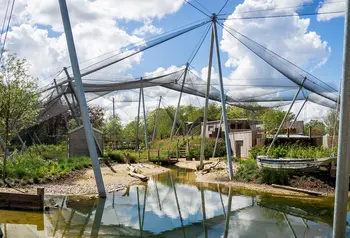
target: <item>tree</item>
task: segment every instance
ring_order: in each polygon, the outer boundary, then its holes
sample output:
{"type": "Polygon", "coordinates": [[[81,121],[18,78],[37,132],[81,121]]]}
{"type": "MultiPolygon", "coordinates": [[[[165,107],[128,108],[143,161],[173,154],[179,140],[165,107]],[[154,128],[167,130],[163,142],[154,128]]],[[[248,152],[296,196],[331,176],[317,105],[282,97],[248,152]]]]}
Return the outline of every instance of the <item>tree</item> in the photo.
{"type": "Polygon", "coordinates": [[[305,134],[309,129],[310,127],[312,130],[312,134],[314,135],[318,135],[320,136],[325,134],[325,126],[321,121],[315,120],[311,120],[310,122],[306,123],[304,127],[305,129],[304,128],[305,134]]]}
{"type": "Polygon", "coordinates": [[[116,137],[116,141],[120,141],[122,138],[122,125],[120,121],[120,119],[117,115],[114,119],[113,116],[111,116],[104,125],[103,128],[104,137],[106,140],[108,144],[114,143],[114,136],[116,137]]]}
{"type": "Polygon", "coordinates": [[[89,115],[92,126],[97,129],[102,130],[104,125],[104,109],[100,106],[88,106],[89,115]]]}
{"type": "MultiPolygon", "coordinates": [[[[265,130],[271,133],[274,130],[279,127],[286,113],[287,112],[279,110],[273,109],[267,109],[262,112],[261,119],[263,123],[263,126],[265,130]]],[[[290,112],[287,118],[287,121],[291,121],[294,117],[294,114],[290,112]]]]}
{"type": "MultiPolygon", "coordinates": [[[[14,55],[8,55],[5,63],[3,66],[3,72],[0,72],[0,133],[4,138],[4,148],[7,152],[11,138],[15,136],[17,132],[34,124],[36,118],[39,112],[39,97],[40,95],[37,91],[37,79],[35,79],[28,74],[28,65],[25,59],[19,59],[14,55]]],[[[3,179],[6,179],[6,171],[7,153],[5,153],[3,168],[3,179]]]]}
{"type": "MultiPolygon", "coordinates": [[[[99,130],[103,130],[104,122],[104,110],[102,107],[98,106],[92,106],[88,105],[88,108],[90,120],[91,123],[94,128],[99,130]]],[[[73,129],[77,127],[78,126],[76,120],[73,118],[72,117],[69,121],[69,129],[73,129]]],[[[83,123],[81,118],[79,116],[78,121],[81,126],[83,123]]]]}
{"type": "Polygon", "coordinates": [[[339,127],[339,117],[337,112],[335,111],[337,110],[330,110],[325,117],[324,120],[325,127],[326,133],[332,136],[334,135],[338,135],[339,127]]]}
{"type": "MultiPolygon", "coordinates": [[[[137,123],[136,119],[130,122],[124,127],[123,132],[122,131],[124,141],[133,142],[136,140],[136,127],[137,123]]],[[[144,132],[143,125],[140,123],[139,124],[139,129],[138,127],[139,133],[139,141],[143,141],[144,139],[144,132]]],[[[140,116],[140,121],[141,123],[142,118],[140,116]]]]}

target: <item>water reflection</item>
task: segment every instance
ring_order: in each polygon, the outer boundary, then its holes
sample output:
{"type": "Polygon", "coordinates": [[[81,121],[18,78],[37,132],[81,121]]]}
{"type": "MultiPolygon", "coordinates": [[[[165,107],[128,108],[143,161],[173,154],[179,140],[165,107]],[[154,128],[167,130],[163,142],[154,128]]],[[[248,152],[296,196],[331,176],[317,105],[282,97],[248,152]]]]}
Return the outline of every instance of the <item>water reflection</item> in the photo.
{"type": "Polygon", "coordinates": [[[194,174],[180,169],[151,178],[148,184],[133,186],[124,191],[108,194],[107,199],[92,199],[77,197],[53,197],[46,199],[48,204],[58,206],[45,214],[24,213],[18,214],[14,212],[0,211],[0,221],[3,232],[9,237],[28,237],[32,235],[46,237],[95,237],[102,236],[113,237],[117,236],[140,237],[293,237],[328,237],[331,233],[332,209],[329,205],[315,204],[314,200],[308,203],[287,199],[281,199],[259,196],[255,197],[243,195],[228,188],[206,183],[199,184],[194,182],[194,174]]]}

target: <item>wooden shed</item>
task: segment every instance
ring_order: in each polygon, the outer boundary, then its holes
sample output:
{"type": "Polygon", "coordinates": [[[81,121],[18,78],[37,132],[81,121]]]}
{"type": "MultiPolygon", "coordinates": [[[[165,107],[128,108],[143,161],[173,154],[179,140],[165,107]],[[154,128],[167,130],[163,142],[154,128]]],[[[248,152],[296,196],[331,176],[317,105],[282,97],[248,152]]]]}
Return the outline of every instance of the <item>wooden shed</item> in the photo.
{"type": "MultiPolygon", "coordinates": [[[[89,151],[85,135],[84,126],[82,125],[68,132],[68,155],[69,157],[78,156],[88,156],[89,158],[89,151]]],[[[93,128],[94,134],[97,150],[99,156],[103,156],[103,133],[97,129],[93,128]]]]}

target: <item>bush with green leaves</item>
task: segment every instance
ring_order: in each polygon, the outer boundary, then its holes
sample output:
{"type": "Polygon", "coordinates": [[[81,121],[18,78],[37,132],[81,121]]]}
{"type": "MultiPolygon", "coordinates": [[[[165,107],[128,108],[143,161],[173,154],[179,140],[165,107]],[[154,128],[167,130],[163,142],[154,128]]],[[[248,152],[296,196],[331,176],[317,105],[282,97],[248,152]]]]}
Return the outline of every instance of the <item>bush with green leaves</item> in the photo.
{"type": "Polygon", "coordinates": [[[260,172],[258,167],[256,161],[251,159],[246,159],[248,160],[243,160],[241,161],[239,166],[235,172],[234,177],[235,180],[243,182],[259,181],[260,177],[260,172]]]}
{"type": "MultiPolygon", "coordinates": [[[[321,147],[311,146],[300,144],[280,144],[282,145],[274,146],[272,147],[269,153],[269,156],[276,158],[281,158],[279,157],[286,158],[323,158],[331,156],[333,153],[332,149],[321,147]]],[[[257,155],[267,155],[268,146],[254,146],[249,152],[250,156],[248,156],[252,159],[256,159],[257,155]]],[[[336,155],[336,148],[334,151],[336,155]]]]}
{"type": "Polygon", "coordinates": [[[107,152],[107,157],[109,157],[114,161],[118,163],[122,163],[122,164],[126,163],[126,159],[125,154],[129,154],[129,162],[131,163],[135,163],[137,159],[137,153],[135,151],[131,150],[120,150],[116,151],[111,151],[107,152]]]}
{"type": "Polygon", "coordinates": [[[289,172],[283,169],[276,169],[262,168],[260,172],[260,182],[262,183],[271,185],[272,184],[284,185],[288,185],[290,176],[289,172]]]}
{"type": "Polygon", "coordinates": [[[34,146],[29,147],[28,150],[28,151],[32,153],[36,153],[40,152],[41,156],[46,159],[62,159],[67,157],[67,142],[62,142],[61,144],[57,145],[50,145],[42,144],[34,146]]]}
{"type": "Polygon", "coordinates": [[[235,173],[234,178],[236,181],[245,182],[253,182],[267,184],[271,184],[288,185],[289,177],[290,179],[290,175],[287,170],[279,169],[269,169],[265,168],[261,169],[258,168],[256,160],[250,159],[246,159],[248,160],[242,160],[239,165],[235,173]]]}
{"type": "Polygon", "coordinates": [[[22,153],[17,153],[14,155],[13,162],[9,160],[7,167],[7,176],[9,179],[22,180],[26,183],[29,181],[36,183],[51,177],[59,177],[67,174],[75,170],[79,170],[85,168],[91,167],[91,159],[87,157],[79,157],[65,158],[49,160],[44,159],[42,155],[37,152],[33,152],[31,149],[26,152],[22,153]]]}

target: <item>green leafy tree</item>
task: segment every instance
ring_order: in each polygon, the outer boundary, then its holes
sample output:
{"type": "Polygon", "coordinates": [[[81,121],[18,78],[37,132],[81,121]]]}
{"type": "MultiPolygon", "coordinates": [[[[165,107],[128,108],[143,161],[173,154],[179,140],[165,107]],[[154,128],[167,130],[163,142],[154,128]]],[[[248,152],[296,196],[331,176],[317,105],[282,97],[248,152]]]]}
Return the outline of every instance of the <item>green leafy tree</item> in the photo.
{"type": "Polygon", "coordinates": [[[122,139],[122,125],[119,117],[117,115],[114,119],[112,115],[112,117],[110,117],[104,125],[103,128],[104,137],[108,145],[109,144],[113,144],[114,142],[114,135],[116,138],[116,142],[120,142],[122,139]]]}
{"type": "Polygon", "coordinates": [[[335,111],[337,110],[330,110],[327,114],[324,119],[324,121],[326,133],[332,136],[333,135],[338,135],[339,127],[339,117],[337,112],[335,111]]]}
{"type": "MultiPolygon", "coordinates": [[[[39,112],[39,97],[40,95],[37,91],[37,80],[28,74],[28,65],[25,59],[20,59],[13,55],[8,55],[5,63],[3,66],[3,70],[0,74],[0,133],[3,137],[5,150],[9,148],[11,138],[15,136],[17,132],[34,124],[36,118],[39,112]]],[[[5,155],[3,166],[3,179],[6,179],[6,172],[7,152],[5,155]]]]}
{"type": "Polygon", "coordinates": [[[325,125],[321,121],[315,120],[311,120],[311,121],[305,124],[304,128],[305,134],[311,127],[312,131],[313,136],[314,135],[318,135],[320,136],[325,134],[325,125]]]}
{"type": "MultiPolygon", "coordinates": [[[[123,137],[123,140],[127,142],[135,142],[136,138],[136,127],[137,123],[136,119],[127,124],[123,129],[122,133],[123,137]]],[[[144,141],[144,132],[143,125],[140,123],[139,124],[139,142],[144,141]]],[[[140,122],[142,121],[141,117],[140,119],[140,122]]]]}
{"type": "MultiPolygon", "coordinates": [[[[261,116],[260,119],[262,120],[264,129],[269,132],[271,133],[272,132],[277,128],[279,127],[286,113],[285,111],[273,109],[267,109],[263,111],[261,116]]],[[[294,114],[290,112],[287,118],[287,121],[291,121],[294,117],[294,114]]]]}

